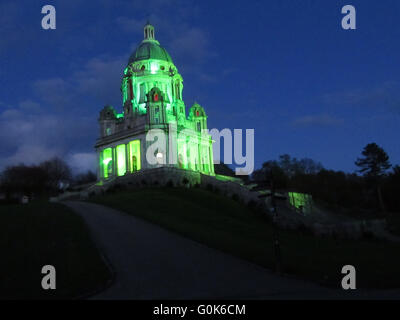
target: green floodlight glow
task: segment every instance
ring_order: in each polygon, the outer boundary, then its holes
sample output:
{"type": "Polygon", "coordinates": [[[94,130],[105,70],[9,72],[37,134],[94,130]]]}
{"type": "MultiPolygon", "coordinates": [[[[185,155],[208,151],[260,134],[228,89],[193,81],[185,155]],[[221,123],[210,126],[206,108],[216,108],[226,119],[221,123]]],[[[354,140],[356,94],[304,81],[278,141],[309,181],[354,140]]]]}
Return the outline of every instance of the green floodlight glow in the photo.
{"type": "Polygon", "coordinates": [[[155,74],[159,69],[159,64],[156,62],[151,62],[150,66],[151,74],[155,74]]]}
{"type": "Polygon", "coordinates": [[[181,169],[186,169],[187,167],[187,157],[186,142],[184,141],[178,141],[178,164],[181,169]]]}
{"type": "Polygon", "coordinates": [[[310,210],[310,209],[312,205],[312,199],[311,195],[307,194],[300,193],[294,192],[290,192],[288,193],[289,199],[289,201],[292,206],[299,210],[301,210],[301,213],[305,213],[310,210]]]}
{"type": "Polygon", "coordinates": [[[103,160],[103,163],[106,167],[111,160],[112,162],[112,158],[107,158],[103,160]]]}
{"type": "Polygon", "coordinates": [[[145,132],[152,127],[147,125],[147,120],[152,124],[173,124],[177,131],[172,137],[177,145],[171,150],[169,144],[164,151],[159,153],[157,158],[162,165],[169,164],[170,157],[176,161],[173,165],[183,169],[214,175],[214,168],[212,156],[212,141],[208,134],[204,134],[201,130],[208,129],[204,109],[196,103],[190,108],[188,117],[182,96],[183,86],[183,79],[165,49],[161,47],[154,37],[154,29],[150,28],[145,33],[146,40],[131,56],[128,65],[124,70],[124,75],[121,85],[123,108],[124,112],[118,113],[112,108],[105,110],[100,119],[102,126],[101,141],[95,146],[99,153],[99,178],[105,180],[152,167],[147,165],[145,157],[148,145],[137,129],[132,131],[143,122],[135,119],[146,119],[145,132]],[[149,93],[155,86],[162,94],[163,99],[149,99],[149,93]],[[143,151],[143,168],[141,168],[141,155],[143,151]],[[115,126],[108,125],[112,121],[115,126]]]}
{"type": "Polygon", "coordinates": [[[131,172],[135,172],[141,169],[141,164],[140,145],[140,140],[134,140],[129,143],[129,147],[130,161],[129,160],[130,166],[130,170],[131,172]]]}
{"type": "Polygon", "coordinates": [[[110,148],[106,148],[108,149],[104,149],[102,153],[102,157],[103,161],[102,162],[103,174],[104,178],[108,178],[111,174],[112,176],[112,165],[113,167],[112,158],[112,149],[110,148]]]}
{"type": "Polygon", "coordinates": [[[116,147],[117,159],[117,171],[118,176],[120,176],[125,175],[126,171],[126,149],[125,144],[121,144],[123,145],[119,145],[116,147]]]}

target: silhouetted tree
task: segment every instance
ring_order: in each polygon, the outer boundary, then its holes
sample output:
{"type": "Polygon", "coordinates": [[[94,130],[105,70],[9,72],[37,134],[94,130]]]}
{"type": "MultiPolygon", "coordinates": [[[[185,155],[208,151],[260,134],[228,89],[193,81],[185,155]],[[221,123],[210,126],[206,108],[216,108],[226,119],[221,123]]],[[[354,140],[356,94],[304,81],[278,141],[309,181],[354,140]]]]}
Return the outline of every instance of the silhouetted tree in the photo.
{"type": "Polygon", "coordinates": [[[26,166],[22,164],[20,165],[7,167],[3,172],[1,178],[1,188],[6,194],[8,198],[12,197],[13,195],[20,194],[25,194],[30,195],[37,194],[41,194],[45,192],[48,179],[46,171],[41,168],[37,166],[26,166]]]}
{"type": "Polygon", "coordinates": [[[78,185],[85,184],[89,183],[94,182],[97,180],[97,177],[95,173],[89,170],[85,173],[83,173],[76,175],[74,179],[74,183],[78,185]]]}
{"type": "Polygon", "coordinates": [[[292,158],[289,154],[285,154],[280,156],[279,155],[279,159],[278,163],[279,167],[283,170],[288,177],[291,178],[296,175],[307,174],[316,174],[324,168],[321,163],[308,158],[304,158],[299,160],[295,158],[292,158]]]}
{"type": "Polygon", "coordinates": [[[376,189],[380,206],[382,211],[386,212],[383,200],[381,189],[382,178],[384,177],[391,166],[389,162],[389,157],[383,148],[379,147],[376,143],[370,143],[363,149],[362,153],[363,157],[356,159],[355,165],[361,168],[358,172],[363,174],[371,183],[376,189]]]}
{"type": "Polygon", "coordinates": [[[271,183],[271,180],[273,180],[275,189],[280,189],[288,187],[289,178],[284,171],[279,165],[277,161],[268,161],[263,163],[262,168],[254,171],[252,175],[252,179],[260,183],[261,184],[266,183],[267,185],[271,183]]]}
{"type": "Polygon", "coordinates": [[[385,180],[382,187],[385,204],[390,211],[400,213],[400,199],[399,195],[400,177],[400,165],[394,166],[392,171],[385,180]]]}
{"type": "Polygon", "coordinates": [[[61,183],[69,183],[72,178],[71,170],[65,161],[57,157],[56,157],[46,161],[42,162],[39,166],[47,173],[48,177],[47,183],[50,189],[55,190],[59,189],[61,183]]]}
{"type": "Polygon", "coordinates": [[[225,163],[221,162],[220,164],[214,164],[214,170],[216,174],[224,175],[227,176],[236,177],[235,171],[232,169],[227,165],[225,163]]]}

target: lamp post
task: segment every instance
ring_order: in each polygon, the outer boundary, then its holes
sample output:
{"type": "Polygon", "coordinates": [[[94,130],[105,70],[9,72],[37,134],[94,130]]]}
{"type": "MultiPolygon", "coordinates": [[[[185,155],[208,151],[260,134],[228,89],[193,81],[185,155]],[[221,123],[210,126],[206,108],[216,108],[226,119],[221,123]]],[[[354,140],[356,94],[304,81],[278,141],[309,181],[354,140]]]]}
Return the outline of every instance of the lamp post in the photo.
{"type": "MultiPolygon", "coordinates": [[[[279,234],[277,226],[278,216],[277,204],[277,200],[281,199],[285,199],[285,197],[277,196],[275,190],[276,186],[274,177],[273,172],[273,168],[269,168],[265,166],[264,175],[259,184],[252,188],[252,191],[263,191],[263,194],[259,195],[259,198],[266,198],[271,197],[270,206],[270,211],[272,215],[272,240],[273,252],[275,264],[275,269],[276,273],[280,275],[282,272],[282,258],[280,244],[279,234]],[[270,193],[266,193],[268,186],[270,189],[270,193]]],[[[268,203],[267,198],[264,202],[268,203]]]]}

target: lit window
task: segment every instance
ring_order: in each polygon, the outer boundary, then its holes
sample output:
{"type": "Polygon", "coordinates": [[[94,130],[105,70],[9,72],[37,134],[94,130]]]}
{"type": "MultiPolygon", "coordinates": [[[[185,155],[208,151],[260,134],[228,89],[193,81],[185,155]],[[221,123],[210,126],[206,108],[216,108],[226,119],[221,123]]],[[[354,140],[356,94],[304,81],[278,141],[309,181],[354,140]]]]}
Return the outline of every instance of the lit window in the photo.
{"type": "Polygon", "coordinates": [[[131,172],[135,172],[141,169],[140,150],[140,140],[134,140],[129,143],[129,153],[131,157],[130,166],[130,168],[131,172]]]}
{"type": "Polygon", "coordinates": [[[150,70],[152,74],[154,74],[158,71],[159,67],[158,63],[154,62],[153,61],[150,65],[150,70]]]}
{"type": "Polygon", "coordinates": [[[123,145],[119,145],[116,147],[117,163],[117,172],[118,176],[121,176],[125,174],[126,172],[126,148],[125,144],[121,144],[123,145]]]}
{"type": "Polygon", "coordinates": [[[105,178],[109,178],[113,173],[113,167],[112,154],[112,150],[111,148],[107,148],[102,151],[102,156],[103,162],[102,160],[103,176],[105,178]]]}

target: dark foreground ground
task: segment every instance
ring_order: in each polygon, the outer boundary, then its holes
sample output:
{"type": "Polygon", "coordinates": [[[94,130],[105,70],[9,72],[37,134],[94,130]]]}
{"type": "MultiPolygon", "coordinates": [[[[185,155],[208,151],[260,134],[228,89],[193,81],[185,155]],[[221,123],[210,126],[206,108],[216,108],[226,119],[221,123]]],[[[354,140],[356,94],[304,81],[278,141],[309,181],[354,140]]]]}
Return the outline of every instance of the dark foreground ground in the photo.
{"type": "Polygon", "coordinates": [[[92,293],[98,289],[103,288],[111,278],[110,272],[91,238],[91,233],[81,217],[73,212],[64,205],[38,201],[27,205],[0,205],[0,299],[48,299],[73,298],[92,293]],[[41,286],[42,277],[41,270],[44,265],[53,265],[56,269],[56,290],[44,291],[41,286]]]}
{"type": "MultiPolygon", "coordinates": [[[[148,189],[121,191],[92,198],[93,202],[112,207],[141,218],[211,247],[241,258],[272,270],[274,269],[274,257],[272,243],[272,227],[269,221],[248,208],[235,201],[209,191],[200,189],[163,188],[156,189],[148,189]]],[[[291,232],[280,230],[279,235],[281,242],[281,248],[284,273],[306,279],[334,288],[339,288],[343,276],[340,271],[344,265],[352,265],[356,267],[358,287],[371,289],[400,288],[400,244],[371,239],[361,240],[337,240],[330,238],[317,238],[302,230],[291,232]]]]}
{"type": "Polygon", "coordinates": [[[400,298],[400,290],[383,291],[373,291],[363,290],[347,291],[325,287],[306,281],[285,277],[280,277],[268,270],[217,250],[213,249],[143,220],[116,210],[96,204],[84,202],[67,202],[66,204],[82,215],[92,230],[94,237],[111,262],[115,271],[115,282],[106,290],[92,297],[94,299],[248,299],[368,299],[400,298]]]}
{"type": "Polygon", "coordinates": [[[398,244],[374,240],[350,241],[316,238],[302,230],[291,232],[279,230],[284,277],[280,277],[273,273],[274,263],[271,223],[257,212],[233,200],[203,189],[155,188],[123,191],[90,199],[103,205],[85,202],[66,202],[73,210],[62,204],[53,204],[39,201],[26,205],[0,206],[0,299],[41,299],[86,297],[90,294],[97,293],[92,297],[101,299],[224,298],[291,299],[320,298],[324,299],[337,298],[400,298],[400,290],[375,290],[379,289],[400,288],[398,244]],[[340,288],[342,265],[353,264],[357,270],[357,291],[345,292],[340,288]],[[41,287],[41,267],[48,264],[55,265],[57,272],[57,290],[45,292],[41,287]],[[111,263],[116,280],[109,286],[112,275],[103,259],[103,253],[111,263]]]}

